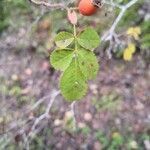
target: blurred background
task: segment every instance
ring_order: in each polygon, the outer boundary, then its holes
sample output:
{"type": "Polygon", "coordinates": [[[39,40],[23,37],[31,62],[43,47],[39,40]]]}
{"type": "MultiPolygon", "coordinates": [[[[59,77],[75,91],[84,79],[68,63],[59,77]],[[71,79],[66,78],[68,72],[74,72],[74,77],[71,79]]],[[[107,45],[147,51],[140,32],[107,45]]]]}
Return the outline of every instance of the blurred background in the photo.
{"type": "MultiPolygon", "coordinates": [[[[150,150],[150,53],[150,4],[149,0],[140,0],[134,5],[128,9],[116,28],[116,31],[120,37],[119,43],[114,43],[111,52],[111,59],[108,58],[107,51],[110,47],[109,42],[102,42],[95,52],[99,61],[100,69],[97,78],[89,83],[89,91],[85,98],[75,104],[75,114],[76,122],[74,122],[70,105],[61,95],[57,96],[50,111],[50,118],[42,120],[36,127],[37,133],[31,139],[27,136],[36,118],[44,113],[49,100],[54,90],[59,90],[58,84],[59,80],[60,72],[54,70],[49,62],[49,55],[55,49],[54,38],[59,31],[72,31],[72,27],[69,23],[66,16],[66,11],[59,9],[48,9],[43,6],[37,6],[27,0],[1,0],[0,3],[0,150],[20,150],[24,149],[39,150],[48,150],[52,149],[65,150],[129,150],[133,149],[142,150],[150,150]],[[129,62],[123,59],[124,51],[128,46],[129,41],[135,45],[136,51],[129,62]],[[35,104],[40,101],[43,102],[33,110],[35,104]],[[132,29],[131,35],[125,34],[132,29]],[[139,32],[134,30],[136,28],[139,32]]],[[[111,26],[113,22],[119,13],[119,9],[105,4],[99,12],[95,15],[91,17],[84,17],[78,13],[78,21],[77,30],[80,31],[86,27],[91,26],[95,28],[101,37],[111,26]]],[[[49,0],[49,2],[54,3],[60,2],[69,7],[74,6],[76,2],[73,0],[49,0]]],[[[131,0],[114,0],[115,2],[124,5],[131,0]]]]}

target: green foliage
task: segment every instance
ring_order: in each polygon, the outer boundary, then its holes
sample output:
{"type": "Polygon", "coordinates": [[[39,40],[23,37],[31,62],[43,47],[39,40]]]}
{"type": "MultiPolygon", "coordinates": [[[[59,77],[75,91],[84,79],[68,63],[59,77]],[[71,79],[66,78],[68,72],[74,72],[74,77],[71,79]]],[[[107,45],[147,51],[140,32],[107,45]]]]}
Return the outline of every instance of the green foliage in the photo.
{"type": "Polygon", "coordinates": [[[72,62],[68,68],[66,69],[61,78],[60,83],[60,88],[64,97],[69,100],[71,101],[74,100],[82,98],[85,94],[87,90],[87,86],[86,79],[82,72],[78,62],[76,58],[75,57],[72,61],[72,62]]]}
{"type": "Polygon", "coordinates": [[[0,33],[6,28],[9,26],[12,20],[12,18],[13,14],[17,12],[19,10],[21,13],[29,11],[30,7],[29,8],[28,4],[26,0],[1,0],[0,3],[0,33]]]}
{"type": "Polygon", "coordinates": [[[141,48],[144,49],[150,49],[150,29],[149,31],[150,27],[150,21],[146,20],[148,21],[144,21],[141,25],[142,34],[141,39],[141,48]]]}
{"type": "Polygon", "coordinates": [[[88,49],[93,49],[97,47],[99,45],[100,41],[99,37],[95,30],[91,28],[86,28],[82,33],[77,36],[67,32],[61,32],[56,36],[55,41],[56,45],[60,48],[52,52],[52,53],[50,57],[50,61],[52,65],[55,69],[63,71],[60,81],[60,88],[63,96],[69,101],[78,100],[82,98],[86,93],[87,89],[87,81],[90,79],[96,78],[95,77],[98,71],[98,63],[95,54],[91,51],[88,49]],[[74,47],[75,48],[66,48],[73,43],[74,47]]]}
{"type": "Polygon", "coordinates": [[[124,142],[124,138],[122,137],[123,136],[118,133],[117,135],[112,137],[111,142],[111,143],[108,149],[111,150],[115,150],[121,148],[124,142]]]}
{"type": "Polygon", "coordinates": [[[72,134],[76,132],[77,131],[76,126],[76,124],[73,117],[68,117],[64,122],[64,127],[63,127],[65,131],[66,131],[72,134]]]}
{"type": "MultiPolygon", "coordinates": [[[[138,12],[139,9],[143,3],[143,0],[141,0],[139,1],[125,12],[125,14],[121,20],[119,24],[119,26],[122,30],[123,27],[129,26],[127,27],[135,25],[135,23],[140,21],[141,18],[139,17],[138,12]]],[[[117,15],[120,11],[118,8],[116,11],[116,13],[117,15]]],[[[126,3],[130,1],[128,0],[126,0],[126,2],[124,1],[126,3]]]]}
{"type": "Polygon", "coordinates": [[[46,128],[42,130],[42,132],[33,138],[32,141],[29,146],[30,146],[30,150],[34,150],[37,149],[35,150],[47,149],[51,150],[52,149],[50,144],[45,145],[45,141],[49,141],[49,140],[52,136],[52,130],[50,128],[46,128]]]}
{"type": "Polygon", "coordinates": [[[93,102],[94,105],[98,111],[101,110],[108,110],[112,111],[118,108],[118,105],[119,107],[121,102],[121,98],[118,94],[117,96],[117,93],[111,93],[107,95],[102,95],[100,99],[101,100],[94,99],[93,102]]]}
{"type": "Polygon", "coordinates": [[[5,28],[8,26],[8,21],[7,16],[8,18],[8,12],[6,8],[7,7],[4,7],[6,3],[4,0],[2,0],[0,3],[0,12],[1,10],[0,15],[0,32],[5,28]]]}
{"type": "Polygon", "coordinates": [[[87,137],[90,133],[91,131],[91,129],[87,126],[84,127],[80,129],[80,130],[83,135],[87,137]]]}
{"type": "Polygon", "coordinates": [[[96,77],[98,70],[99,67],[96,56],[95,55],[92,51],[87,50],[83,49],[80,49],[78,52],[78,59],[79,65],[81,69],[82,72],[86,78],[87,79],[92,79],[96,77]]]}
{"type": "Polygon", "coordinates": [[[55,42],[57,46],[57,47],[61,48],[65,48],[71,44],[73,42],[74,38],[73,34],[66,32],[60,32],[60,34],[59,32],[55,38],[55,42]]]}
{"type": "Polygon", "coordinates": [[[50,58],[51,63],[55,69],[63,71],[69,66],[72,60],[74,53],[75,52],[71,49],[59,49],[54,51],[53,51],[51,55],[51,60],[50,58]]]}
{"type": "Polygon", "coordinates": [[[0,87],[0,95],[3,95],[7,97],[11,97],[16,100],[17,107],[18,105],[19,107],[22,106],[28,102],[30,98],[30,103],[31,101],[35,101],[33,95],[32,97],[28,95],[26,95],[22,93],[22,89],[19,83],[19,82],[16,81],[12,83],[11,84],[4,79],[4,80],[0,78],[0,84],[1,82],[0,87]]]}
{"type": "MultiPolygon", "coordinates": [[[[150,21],[148,20],[141,20],[143,19],[139,16],[138,11],[142,8],[140,7],[144,4],[144,0],[139,0],[138,2],[126,11],[125,15],[124,15],[119,24],[120,29],[122,29],[124,27],[129,26],[127,27],[132,26],[140,26],[142,31],[142,34],[140,39],[141,49],[148,50],[150,49],[150,21]]],[[[116,0],[116,2],[120,2],[122,4],[129,2],[129,0],[116,0]]],[[[117,15],[120,10],[118,9],[117,9],[116,12],[117,15]]]]}
{"type": "Polygon", "coordinates": [[[79,35],[77,39],[78,42],[83,48],[91,50],[91,49],[95,49],[97,46],[98,48],[98,46],[100,42],[99,36],[96,31],[91,28],[87,28],[84,32],[79,35]]]}
{"type": "Polygon", "coordinates": [[[112,136],[111,137],[107,137],[104,133],[98,130],[95,134],[95,138],[102,144],[102,148],[104,149],[113,150],[117,150],[121,148],[125,141],[124,142],[124,138],[120,133],[116,132],[112,133],[112,136]]]}
{"type": "Polygon", "coordinates": [[[20,86],[17,85],[13,85],[15,86],[12,86],[9,92],[10,95],[13,96],[20,96],[21,94],[21,90],[20,86]]]}
{"type": "Polygon", "coordinates": [[[144,146],[143,142],[146,140],[150,141],[150,136],[146,133],[137,134],[135,138],[132,133],[125,134],[121,134],[121,133],[117,131],[115,132],[111,132],[111,134],[109,136],[105,133],[99,130],[98,129],[95,133],[95,139],[100,142],[100,143],[102,147],[102,149],[113,150],[118,150],[123,148],[129,150],[137,149],[139,150],[143,150],[145,146],[144,146]]]}
{"type": "Polygon", "coordinates": [[[95,134],[95,138],[101,143],[103,148],[107,146],[109,144],[109,140],[108,139],[101,131],[97,131],[95,134]]]}
{"type": "Polygon", "coordinates": [[[6,95],[10,92],[9,91],[8,87],[4,84],[3,85],[1,81],[0,88],[0,93],[4,95],[6,95]]]}

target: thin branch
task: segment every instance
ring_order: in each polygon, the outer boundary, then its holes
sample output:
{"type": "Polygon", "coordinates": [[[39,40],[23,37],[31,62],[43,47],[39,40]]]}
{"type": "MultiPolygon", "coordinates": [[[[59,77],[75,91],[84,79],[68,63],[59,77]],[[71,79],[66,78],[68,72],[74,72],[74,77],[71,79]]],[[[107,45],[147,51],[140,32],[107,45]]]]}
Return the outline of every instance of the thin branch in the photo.
{"type": "Polygon", "coordinates": [[[45,113],[44,113],[37,118],[35,119],[34,123],[31,128],[31,130],[28,136],[29,137],[32,135],[36,127],[39,123],[41,121],[44,119],[48,118],[49,116],[49,112],[51,108],[53,103],[54,103],[55,98],[60,94],[60,91],[53,91],[53,93],[52,94],[49,102],[46,110],[45,113]]]}
{"type": "Polygon", "coordinates": [[[131,1],[124,6],[119,7],[121,8],[121,10],[119,14],[111,27],[109,31],[105,34],[104,35],[102,38],[102,41],[105,41],[112,40],[112,38],[114,35],[115,30],[118,24],[122,18],[128,8],[135,4],[138,0],[133,0],[131,1]]]}
{"type": "Polygon", "coordinates": [[[49,112],[51,108],[53,103],[54,103],[55,98],[60,94],[60,91],[54,91],[54,92],[51,97],[51,99],[49,103],[45,113],[48,115],[49,115],[49,112]]]}
{"type": "Polygon", "coordinates": [[[118,3],[113,2],[113,0],[110,1],[104,0],[101,2],[104,4],[111,5],[113,7],[117,7],[121,9],[122,9],[122,5],[116,4],[118,3]]]}
{"type": "Polygon", "coordinates": [[[42,103],[47,99],[51,97],[51,94],[50,94],[46,96],[45,96],[40,99],[31,107],[30,111],[35,109],[42,103]]]}
{"type": "Polygon", "coordinates": [[[29,0],[31,2],[37,5],[42,5],[48,8],[60,8],[63,9],[61,8],[66,9],[66,6],[62,3],[55,3],[53,4],[43,1],[29,0]]]}
{"type": "Polygon", "coordinates": [[[74,128],[75,130],[77,126],[77,124],[75,112],[75,107],[76,101],[74,101],[73,103],[72,101],[70,108],[71,106],[71,111],[73,115],[73,121],[75,125],[74,128]]]}
{"type": "Polygon", "coordinates": [[[30,150],[29,142],[25,133],[23,133],[24,146],[26,150],[30,150]]]}

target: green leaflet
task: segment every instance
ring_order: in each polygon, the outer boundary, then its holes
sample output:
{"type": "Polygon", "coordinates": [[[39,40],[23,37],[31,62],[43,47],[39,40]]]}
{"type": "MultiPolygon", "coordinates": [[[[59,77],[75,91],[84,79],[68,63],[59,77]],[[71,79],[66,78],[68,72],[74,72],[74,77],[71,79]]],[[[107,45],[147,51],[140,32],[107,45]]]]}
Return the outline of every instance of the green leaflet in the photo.
{"type": "Polygon", "coordinates": [[[74,38],[73,34],[66,32],[60,32],[60,34],[59,32],[55,38],[55,42],[57,46],[57,47],[61,48],[65,48],[71,44],[73,42],[74,38]]]}
{"type": "Polygon", "coordinates": [[[81,69],[83,74],[84,74],[87,79],[91,79],[96,77],[99,67],[99,65],[97,61],[97,59],[94,53],[91,51],[81,48],[82,49],[78,50],[78,59],[79,65],[81,69]]]}
{"type": "Polygon", "coordinates": [[[60,83],[60,87],[62,94],[68,101],[72,101],[81,99],[86,93],[87,89],[87,85],[85,77],[82,73],[81,68],[80,70],[79,64],[76,58],[75,57],[72,61],[72,62],[68,68],[66,69],[61,78],[60,83]]]}
{"type": "Polygon", "coordinates": [[[70,64],[72,60],[74,53],[75,52],[71,49],[60,49],[53,51],[50,57],[50,61],[53,67],[58,70],[64,71],[70,64]]]}
{"type": "Polygon", "coordinates": [[[100,42],[100,40],[99,36],[95,30],[91,28],[88,28],[82,32],[78,37],[77,40],[80,46],[81,45],[83,48],[91,50],[94,49],[99,46],[100,42]]]}

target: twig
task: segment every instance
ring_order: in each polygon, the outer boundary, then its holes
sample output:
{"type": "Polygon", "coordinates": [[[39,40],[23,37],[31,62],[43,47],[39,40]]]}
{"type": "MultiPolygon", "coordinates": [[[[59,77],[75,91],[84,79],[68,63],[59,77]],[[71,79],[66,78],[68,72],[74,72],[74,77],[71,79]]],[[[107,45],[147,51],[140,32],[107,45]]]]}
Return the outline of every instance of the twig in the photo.
{"type": "MultiPolygon", "coordinates": [[[[29,148],[29,138],[31,138],[31,140],[34,136],[34,135],[38,133],[41,129],[39,130],[40,129],[35,129],[36,127],[39,123],[40,122],[44,119],[48,118],[49,116],[49,112],[55,99],[60,93],[60,91],[53,91],[51,97],[51,98],[49,102],[46,110],[45,113],[44,113],[37,118],[35,120],[28,135],[25,135],[24,130],[22,130],[22,133],[24,138],[25,148],[29,148]]],[[[34,107],[34,109],[36,105],[37,106],[36,104],[34,107]]],[[[41,99],[40,103],[42,101],[41,99]]]]}
{"type": "Polygon", "coordinates": [[[40,99],[31,107],[30,111],[35,109],[36,108],[47,99],[51,97],[51,94],[50,94],[46,96],[45,96],[40,99]]]}
{"type": "Polygon", "coordinates": [[[105,4],[113,6],[113,7],[117,7],[121,9],[122,7],[123,6],[116,3],[112,1],[114,0],[109,1],[105,0],[103,0],[102,3],[105,4]]]}
{"type": "Polygon", "coordinates": [[[59,95],[60,91],[54,91],[52,95],[51,94],[51,98],[48,104],[48,106],[44,114],[40,115],[39,117],[35,119],[34,124],[32,125],[30,133],[29,132],[28,137],[30,137],[32,133],[32,131],[33,133],[36,127],[39,123],[41,121],[44,119],[48,118],[49,116],[49,112],[54,101],[57,96],[59,95]]]}
{"type": "Polygon", "coordinates": [[[131,1],[124,6],[120,6],[121,11],[120,12],[113,24],[107,33],[103,35],[105,36],[102,37],[102,41],[108,41],[112,40],[113,36],[114,36],[115,30],[118,24],[122,18],[127,9],[136,3],[138,0],[133,0],[131,1]]]}
{"type": "Polygon", "coordinates": [[[48,115],[49,115],[49,112],[55,99],[60,93],[60,91],[54,91],[54,92],[51,97],[51,99],[49,103],[45,113],[48,115]]]}
{"type": "Polygon", "coordinates": [[[37,5],[42,5],[48,8],[59,8],[63,9],[61,8],[66,9],[66,6],[62,3],[57,3],[51,4],[47,2],[43,1],[29,0],[31,2],[37,5]]]}
{"type": "Polygon", "coordinates": [[[74,128],[75,130],[77,126],[77,124],[75,112],[75,107],[76,101],[74,101],[73,103],[72,101],[70,108],[71,106],[71,111],[73,115],[73,121],[75,125],[74,128]]]}
{"type": "Polygon", "coordinates": [[[24,143],[25,150],[30,150],[29,142],[25,133],[23,133],[23,138],[25,142],[24,143]]]}

